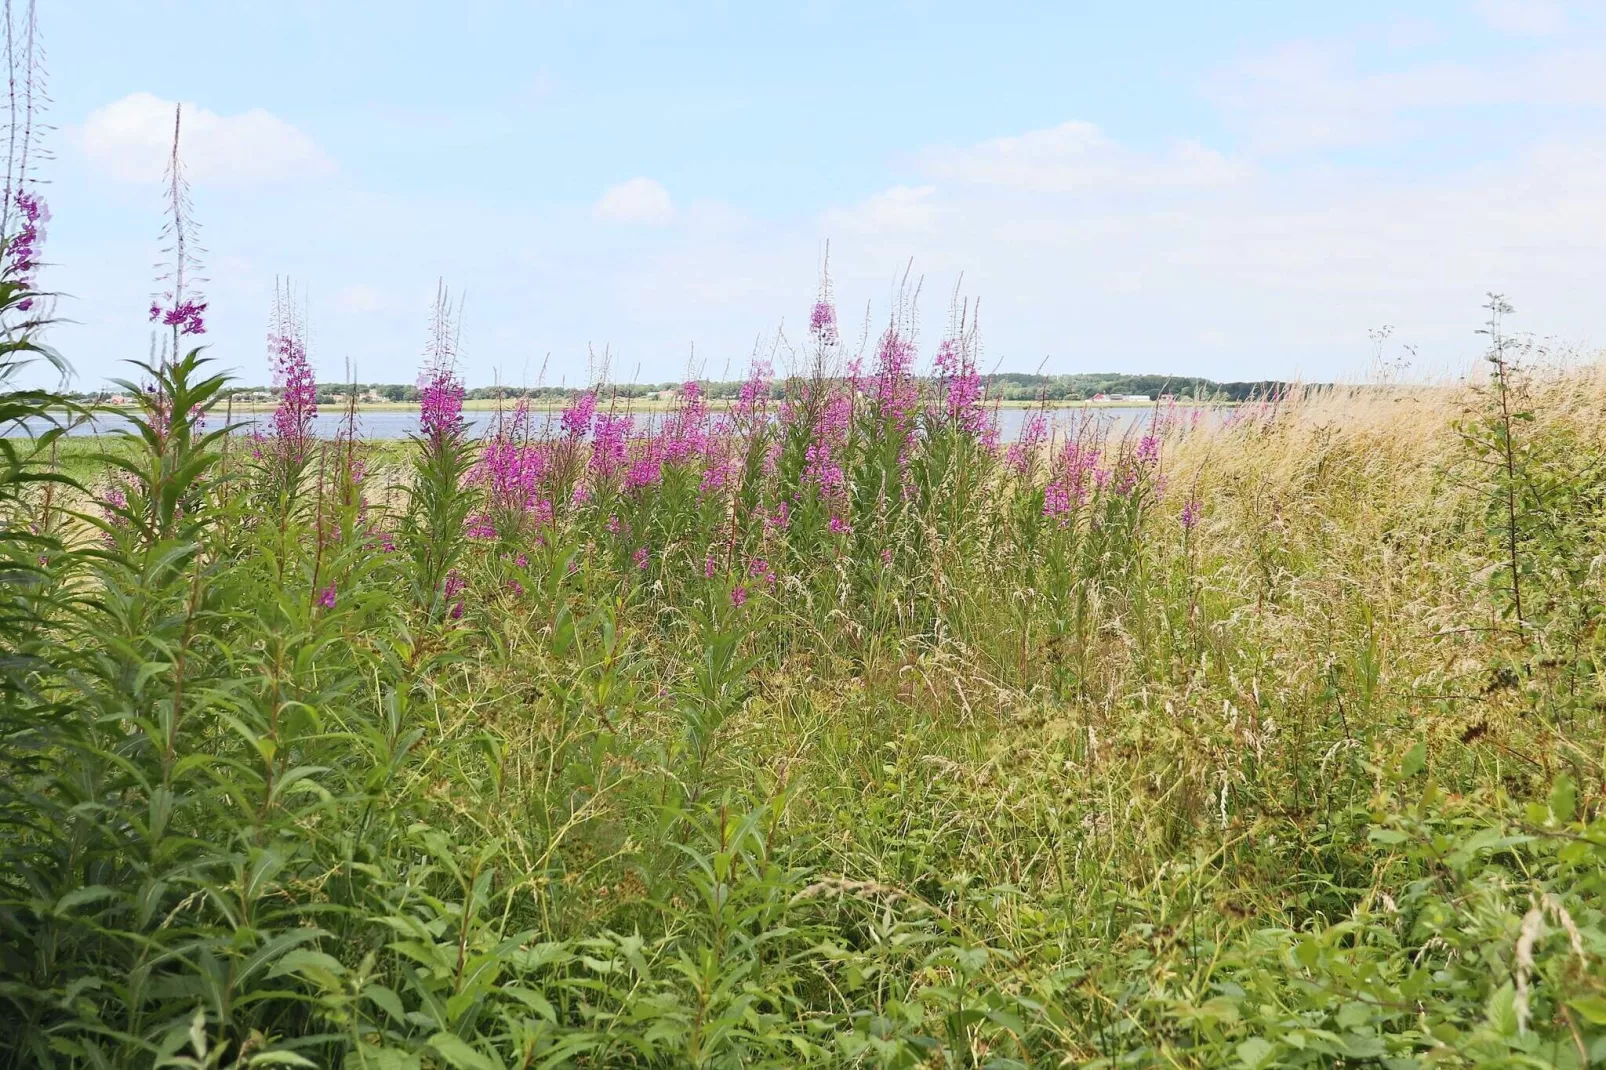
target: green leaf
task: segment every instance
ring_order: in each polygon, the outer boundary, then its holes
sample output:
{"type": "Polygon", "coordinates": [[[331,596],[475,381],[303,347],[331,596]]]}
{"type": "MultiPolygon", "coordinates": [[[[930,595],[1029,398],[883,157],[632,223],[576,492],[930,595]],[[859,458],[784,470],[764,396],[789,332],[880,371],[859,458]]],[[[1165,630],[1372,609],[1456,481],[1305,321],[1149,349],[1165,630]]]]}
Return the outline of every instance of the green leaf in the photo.
{"type": "Polygon", "coordinates": [[[1570,776],[1563,772],[1555,781],[1550,794],[1550,809],[1558,822],[1564,824],[1572,820],[1576,805],[1576,785],[1570,776]]]}
{"type": "Polygon", "coordinates": [[[1567,1000],[1567,1006],[1576,1011],[1594,1025],[1606,1025],[1606,998],[1599,996],[1590,995],[1567,1000]]]}
{"type": "Polygon", "coordinates": [[[307,975],[322,971],[337,978],[346,972],[345,966],[331,955],[313,949],[299,948],[285,953],[269,973],[268,977],[277,977],[292,973],[307,975]]]}
{"type": "Polygon", "coordinates": [[[105,898],[114,896],[118,894],[112,889],[103,885],[92,885],[77,888],[61,897],[56,904],[56,913],[65,914],[79,906],[105,898]]]}
{"type": "Polygon", "coordinates": [[[1426,764],[1427,752],[1424,741],[1419,741],[1406,752],[1401,764],[1401,775],[1405,778],[1413,777],[1422,771],[1426,764]]]}
{"type": "Polygon", "coordinates": [[[1513,984],[1508,981],[1492,994],[1487,1002],[1486,1013],[1488,1022],[1495,1031],[1504,1036],[1516,1036],[1518,1029],[1518,1024],[1515,1006],[1515,990],[1513,984]]]}
{"type": "Polygon", "coordinates": [[[414,1053],[394,1048],[371,1049],[364,1047],[349,1053],[344,1066],[349,1069],[360,1067],[364,1070],[419,1070],[421,1063],[420,1057],[414,1053]]]}
{"type": "Polygon", "coordinates": [[[398,995],[389,987],[376,983],[367,985],[363,990],[363,995],[389,1014],[393,1018],[400,1023],[406,1023],[406,1017],[404,1007],[398,995]]]}
{"type": "Polygon", "coordinates": [[[499,990],[502,994],[517,1000],[550,1022],[556,1023],[556,1012],[550,1002],[540,993],[524,987],[510,984],[504,986],[499,990]]]}
{"type": "Polygon", "coordinates": [[[1351,1001],[1345,1003],[1339,1010],[1336,1020],[1340,1028],[1347,1029],[1356,1029],[1365,1025],[1372,1019],[1372,1006],[1360,1001],[1351,1001]]]}
{"type": "Polygon", "coordinates": [[[450,1065],[458,1070],[503,1070],[498,1062],[476,1050],[456,1035],[445,1032],[438,1032],[431,1037],[428,1042],[450,1065]]]}
{"type": "Polygon", "coordinates": [[[1237,1045],[1236,1051],[1241,1062],[1251,1070],[1255,1070],[1268,1064],[1269,1059],[1273,1056],[1275,1049],[1271,1043],[1260,1037],[1252,1037],[1237,1045]]]}
{"type": "Polygon", "coordinates": [[[248,1062],[247,1066],[281,1066],[312,1067],[316,1068],[318,1064],[295,1052],[284,1050],[274,1050],[261,1052],[251,1056],[248,1062]]]}

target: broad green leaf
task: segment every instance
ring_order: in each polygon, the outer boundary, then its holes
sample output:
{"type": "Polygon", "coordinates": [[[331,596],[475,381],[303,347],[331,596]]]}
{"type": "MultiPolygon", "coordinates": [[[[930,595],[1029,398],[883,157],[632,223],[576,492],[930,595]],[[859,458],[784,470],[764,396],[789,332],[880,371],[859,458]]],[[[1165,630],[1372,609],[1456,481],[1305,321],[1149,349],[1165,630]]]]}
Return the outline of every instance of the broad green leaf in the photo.
{"type": "Polygon", "coordinates": [[[504,1070],[499,1062],[483,1054],[455,1035],[443,1031],[433,1035],[428,1042],[431,1047],[456,1070],[504,1070]]]}
{"type": "Polygon", "coordinates": [[[1551,791],[1549,801],[1551,811],[1557,821],[1564,824],[1572,820],[1576,805],[1576,786],[1572,778],[1564,772],[1556,780],[1551,791]]]}
{"type": "Polygon", "coordinates": [[[1268,1065],[1275,1051],[1274,1045],[1260,1037],[1252,1037],[1242,1042],[1237,1045],[1236,1052],[1242,1064],[1252,1070],[1268,1065]]]}
{"type": "Polygon", "coordinates": [[[1594,1025],[1606,1025],[1606,997],[1590,995],[1575,998],[1567,1001],[1567,1006],[1581,1015],[1594,1025]]]}

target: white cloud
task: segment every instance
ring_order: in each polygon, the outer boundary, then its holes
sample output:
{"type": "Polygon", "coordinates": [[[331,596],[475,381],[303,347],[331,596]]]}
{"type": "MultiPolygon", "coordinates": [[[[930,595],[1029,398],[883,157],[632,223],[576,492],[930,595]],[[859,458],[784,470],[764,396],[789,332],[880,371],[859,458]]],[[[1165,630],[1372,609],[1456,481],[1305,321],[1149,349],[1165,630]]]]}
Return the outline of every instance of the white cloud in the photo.
{"type": "Polygon", "coordinates": [[[354,284],[345,287],[335,295],[335,306],[343,311],[360,314],[372,313],[381,310],[390,303],[386,294],[374,287],[364,284],[354,284]]]}
{"type": "MultiPolygon", "coordinates": [[[[188,178],[201,183],[242,184],[322,177],[334,172],[334,164],[310,138],[283,120],[260,108],[225,116],[187,102],[184,106],[179,150],[188,178]]],[[[172,147],[175,103],[145,92],[136,92],[90,113],[83,126],[73,131],[73,140],[93,166],[115,180],[152,183],[161,179],[172,147]]]]}
{"type": "Polygon", "coordinates": [[[966,149],[931,152],[923,161],[925,170],[934,176],[969,183],[1045,193],[1065,193],[1105,190],[1127,191],[1212,186],[1234,182],[1248,174],[1248,167],[1194,141],[1177,142],[1166,154],[1153,155],[1134,152],[1118,145],[1097,126],[1085,121],[1070,121],[1051,128],[988,140],[966,149]]]}
{"type": "Polygon", "coordinates": [[[851,208],[832,210],[824,216],[828,229],[865,234],[928,229],[935,219],[936,187],[929,185],[915,187],[899,185],[874,194],[851,208]]]}
{"type": "Polygon", "coordinates": [[[638,177],[610,186],[593,206],[593,217],[606,222],[629,224],[665,225],[674,219],[673,203],[667,190],[657,181],[644,177],[638,177]]]}
{"type": "Polygon", "coordinates": [[[1483,18],[1495,29],[1503,32],[1531,36],[1549,36],[1559,32],[1565,27],[1566,17],[1561,5],[1553,0],[1479,0],[1477,7],[1483,18]]]}
{"type": "Polygon", "coordinates": [[[1375,145],[1417,136],[1444,137],[1450,130],[1467,137],[1481,136],[1477,109],[1493,106],[1568,107],[1606,108],[1606,52],[1598,47],[1551,49],[1485,65],[1438,61],[1401,64],[1377,69],[1375,51],[1356,41],[1295,41],[1246,58],[1213,76],[1206,90],[1223,108],[1229,120],[1248,135],[1251,149],[1264,154],[1375,145]]]}

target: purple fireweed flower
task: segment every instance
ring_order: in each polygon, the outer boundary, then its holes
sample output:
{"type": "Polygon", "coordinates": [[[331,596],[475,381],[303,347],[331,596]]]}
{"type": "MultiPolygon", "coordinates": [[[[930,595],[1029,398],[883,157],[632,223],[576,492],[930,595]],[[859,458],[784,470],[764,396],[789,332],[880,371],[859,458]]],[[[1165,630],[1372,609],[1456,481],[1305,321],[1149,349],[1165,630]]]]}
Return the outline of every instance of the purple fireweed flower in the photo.
{"type": "Polygon", "coordinates": [[[890,565],[893,558],[893,554],[891,548],[883,548],[880,555],[883,565],[890,565]]]}
{"type": "Polygon", "coordinates": [[[710,554],[705,557],[703,573],[705,579],[712,579],[717,570],[717,562],[714,555],[710,554]]]}
{"type": "Polygon", "coordinates": [[[805,479],[819,487],[822,495],[829,497],[834,496],[845,490],[846,480],[843,468],[833,459],[830,445],[822,440],[809,445],[805,452],[805,479]]]}
{"type": "Polygon", "coordinates": [[[971,348],[964,338],[948,338],[941,343],[934,361],[934,371],[942,404],[941,416],[948,425],[971,436],[982,437],[987,434],[989,421],[985,403],[985,385],[971,355],[971,348]]]}
{"type": "Polygon", "coordinates": [[[822,271],[819,292],[811,311],[809,332],[818,347],[824,349],[835,346],[839,339],[828,261],[822,271]]]}
{"type": "Polygon", "coordinates": [[[1056,520],[1063,526],[1070,522],[1071,514],[1088,499],[1092,486],[1102,487],[1101,473],[1107,476],[1106,470],[1097,467],[1100,452],[1079,442],[1067,442],[1060,454],[1053,474],[1044,490],[1043,514],[1045,518],[1056,520]]]}
{"type": "Polygon", "coordinates": [[[759,580],[772,590],[776,584],[776,577],[772,568],[764,558],[755,558],[749,563],[748,576],[759,580]]]}
{"type": "Polygon", "coordinates": [[[1047,439],[1049,430],[1047,414],[1040,410],[1031,414],[1024,423],[1019,438],[1009,446],[1006,452],[1005,463],[1008,470],[1018,477],[1026,477],[1047,439]]]}
{"type": "Polygon", "coordinates": [[[610,515],[605,522],[605,528],[611,534],[618,534],[622,527],[620,519],[617,515],[610,515]]]}
{"type": "Polygon", "coordinates": [[[1190,497],[1181,510],[1179,521],[1184,531],[1191,531],[1198,523],[1202,508],[1202,504],[1197,497],[1190,497]]]}
{"type": "Polygon", "coordinates": [[[154,302],[150,305],[149,318],[151,322],[159,322],[165,326],[176,328],[179,335],[184,336],[205,334],[205,328],[203,316],[208,306],[207,302],[185,301],[165,308],[154,302]]]}
{"type": "Polygon", "coordinates": [[[624,476],[624,490],[633,491],[654,487],[661,483],[663,475],[663,462],[660,455],[660,442],[648,441],[641,444],[636,458],[630,462],[624,476]]]}
{"type": "Polygon", "coordinates": [[[870,392],[881,425],[888,434],[901,436],[908,432],[918,402],[918,384],[912,373],[915,350],[912,341],[902,336],[895,327],[889,327],[883,335],[878,349],[876,369],[870,392]]]}
{"type": "Polygon", "coordinates": [[[467,586],[466,579],[454,569],[447,573],[444,585],[444,598],[452,604],[449,614],[451,619],[460,619],[463,615],[465,607],[462,595],[467,586]]]}
{"type": "Polygon", "coordinates": [[[731,592],[731,602],[733,606],[739,608],[744,605],[748,598],[748,592],[745,586],[741,585],[736,585],[731,592]]]}
{"type": "Polygon", "coordinates": [[[526,568],[528,564],[528,559],[526,554],[519,552],[514,559],[514,564],[520,568],[526,568]]]}
{"type": "Polygon", "coordinates": [[[1151,433],[1145,435],[1140,439],[1135,456],[1139,464],[1146,465],[1152,465],[1158,463],[1159,453],[1159,440],[1156,434],[1151,433]]]}
{"type": "Polygon", "coordinates": [[[437,446],[449,436],[459,432],[463,426],[462,409],[465,392],[464,386],[450,367],[437,366],[425,371],[418,385],[420,394],[420,427],[425,438],[437,446]]]}
{"type": "Polygon", "coordinates": [[[848,534],[851,533],[851,528],[845,520],[839,515],[832,515],[827,526],[831,533],[838,535],[848,534]]]}
{"type": "MultiPolygon", "coordinates": [[[[0,273],[25,289],[32,289],[35,283],[35,273],[39,265],[39,248],[45,236],[44,225],[50,218],[48,207],[42,198],[26,190],[19,190],[12,198],[21,224],[5,248],[5,262],[0,267],[0,273]]],[[[33,298],[26,298],[17,303],[18,310],[26,312],[33,307],[33,298]]]]}
{"type": "Polygon", "coordinates": [[[677,464],[705,451],[709,444],[708,413],[700,385],[693,381],[687,381],[681,388],[679,406],[668,422],[659,440],[659,452],[665,462],[677,464]]]}
{"type": "Polygon", "coordinates": [[[525,592],[524,586],[516,579],[510,579],[507,584],[507,588],[512,592],[515,597],[522,597],[525,592]]]}
{"type": "Polygon", "coordinates": [[[712,465],[705,469],[704,473],[699,485],[699,493],[705,497],[716,493],[726,486],[734,477],[736,469],[735,462],[725,460],[712,465]]]}
{"type": "Polygon", "coordinates": [[[172,146],[167,165],[166,177],[168,202],[167,215],[161,235],[166,256],[160,281],[167,283],[167,289],[153,299],[149,311],[150,320],[174,329],[176,338],[205,334],[204,314],[208,305],[196,285],[206,280],[198,277],[200,266],[198,241],[188,186],[180,153],[181,107],[176,107],[172,146]]]}
{"type": "Polygon", "coordinates": [[[582,439],[590,433],[596,409],[596,394],[589,391],[579,395],[561,412],[560,425],[565,435],[572,439],[582,439]]]}
{"type": "Polygon", "coordinates": [[[334,608],[336,603],[337,589],[335,584],[331,583],[323,588],[319,593],[316,600],[318,605],[326,610],[334,608]]]}
{"type": "Polygon", "coordinates": [[[824,498],[836,498],[845,494],[847,487],[845,471],[838,457],[845,450],[852,413],[852,396],[846,393],[837,393],[829,397],[820,412],[814,430],[814,439],[805,449],[804,482],[816,485],[824,498]]]}
{"type": "Polygon", "coordinates": [[[600,480],[611,479],[623,466],[627,456],[627,445],[631,424],[630,418],[625,415],[612,416],[600,415],[595,420],[590,468],[594,476],[600,480]]]}
{"type": "Polygon", "coordinates": [[[633,561],[636,567],[641,570],[645,570],[649,567],[650,557],[650,551],[645,547],[640,547],[633,553],[633,561]]]}
{"type": "Polygon", "coordinates": [[[491,518],[485,513],[471,515],[465,519],[465,533],[468,538],[473,539],[489,540],[497,538],[497,530],[491,518]]]}
{"type": "Polygon", "coordinates": [[[768,363],[755,361],[750,369],[749,376],[741,388],[735,403],[730,410],[733,423],[739,427],[755,430],[763,426],[765,422],[771,385],[772,369],[768,363]]]}
{"type": "Polygon", "coordinates": [[[268,355],[273,377],[281,388],[281,397],[270,421],[266,441],[259,441],[258,446],[275,455],[284,463],[297,464],[305,460],[311,448],[313,421],[317,413],[317,390],[315,377],[308,359],[302,320],[288,285],[281,291],[276,283],[275,304],[268,339],[268,355]]]}
{"type": "Polygon", "coordinates": [[[445,579],[444,594],[447,599],[452,599],[461,593],[467,586],[465,578],[454,569],[449,571],[445,579]]]}
{"type": "Polygon", "coordinates": [[[550,512],[550,501],[545,501],[542,491],[545,480],[551,468],[549,448],[545,443],[519,445],[508,435],[499,435],[484,448],[480,461],[471,476],[471,481],[483,484],[487,489],[493,509],[502,512],[540,512],[543,501],[550,512]]]}

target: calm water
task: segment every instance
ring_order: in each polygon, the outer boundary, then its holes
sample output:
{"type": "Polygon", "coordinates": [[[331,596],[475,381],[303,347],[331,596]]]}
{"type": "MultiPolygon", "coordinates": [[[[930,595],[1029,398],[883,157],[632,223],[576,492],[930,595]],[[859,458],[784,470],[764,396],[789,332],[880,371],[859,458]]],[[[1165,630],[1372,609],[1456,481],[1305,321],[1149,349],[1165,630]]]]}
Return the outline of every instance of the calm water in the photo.
{"type": "MultiPolygon", "coordinates": [[[[1054,425],[1062,430],[1072,429],[1087,420],[1102,422],[1109,427],[1120,427],[1132,421],[1147,419],[1153,411],[1153,406],[1134,406],[1086,408],[1079,406],[1054,407],[1049,410],[1054,425]]],[[[417,410],[361,412],[357,414],[358,437],[365,439],[403,439],[420,430],[417,410]]],[[[1016,408],[999,409],[1000,438],[1004,441],[1015,441],[1032,410],[1016,408]]],[[[116,414],[100,414],[93,421],[73,429],[72,435],[90,435],[117,429],[126,422],[116,414]]],[[[498,413],[493,411],[471,410],[464,414],[473,434],[484,435],[494,428],[498,413]]],[[[341,429],[344,415],[336,412],[323,412],[314,417],[314,430],[320,437],[332,437],[341,429]]],[[[238,413],[235,418],[243,433],[269,422],[271,413],[238,413]]],[[[638,430],[662,422],[667,414],[659,411],[634,415],[634,422],[638,430]]],[[[545,425],[555,425],[560,415],[557,411],[531,413],[533,429],[538,431],[545,425]]]]}

